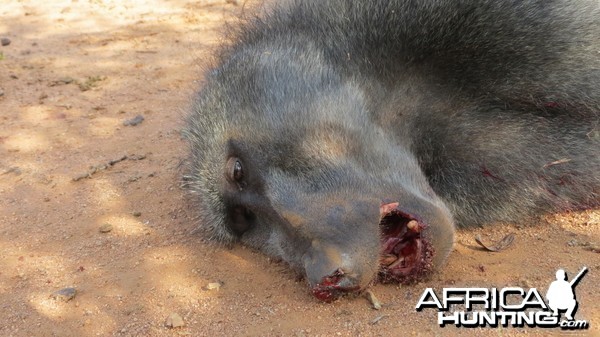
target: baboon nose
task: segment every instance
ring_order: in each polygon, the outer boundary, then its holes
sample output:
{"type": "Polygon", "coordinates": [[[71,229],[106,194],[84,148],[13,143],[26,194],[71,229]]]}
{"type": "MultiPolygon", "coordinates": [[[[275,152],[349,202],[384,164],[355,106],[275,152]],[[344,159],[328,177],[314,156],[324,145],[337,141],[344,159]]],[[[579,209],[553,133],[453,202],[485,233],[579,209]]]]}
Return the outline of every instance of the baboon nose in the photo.
{"type": "Polygon", "coordinates": [[[335,270],[335,272],[328,276],[323,277],[321,281],[312,287],[312,294],[320,300],[326,302],[331,302],[340,297],[346,294],[360,291],[361,287],[359,282],[356,278],[346,275],[342,269],[335,270]]]}
{"type": "Polygon", "coordinates": [[[354,263],[356,262],[351,255],[345,253],[335,246],[323,244],[315,240],[309,250],[304,256],[303,260],[307,278],[309,282],[314,296],[323,301],[330,302],[346,294],[360,291],[362,287],[368,283],[368,280],[362,285],[361,275],[354,263]]]}

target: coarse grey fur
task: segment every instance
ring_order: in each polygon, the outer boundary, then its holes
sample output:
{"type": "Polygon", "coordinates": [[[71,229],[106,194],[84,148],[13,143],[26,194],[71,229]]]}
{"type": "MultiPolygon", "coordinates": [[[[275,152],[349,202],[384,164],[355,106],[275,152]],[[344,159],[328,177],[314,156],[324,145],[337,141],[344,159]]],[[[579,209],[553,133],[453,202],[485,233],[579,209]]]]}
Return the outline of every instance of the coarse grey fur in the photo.
{"type": "Polygon", "coordinates": [[[337,269],[345,270],[363,289],[377,274],[380,249],[379,205],[397,200],[403,212],[413,215],[428,225],[425,235],[435,248],[434,267],[441,265],[452,248],[454,226],[465,227],[496,222],[515,222],[546,212],[597,207],[600,203],[600,3],[596,0],[491,0],[473,1],[416,0],[368,1],[336,0],[314,1],[290,0],[271,6],[258,16],[249,18],[230,34],[231,43],[222,48],[188,117],[185,132],[191,152],[186,183],[194,194],[201,226],[212,238],[228,242],[238,240],[282,259],[305,274],[312,286],[337,269]],[[227,180],[226,163],[230,157],[240,158],[244,169],[243,185],[227,180]],[[240,209],[248,210],[247,216],[231,216],[240,209]]]}

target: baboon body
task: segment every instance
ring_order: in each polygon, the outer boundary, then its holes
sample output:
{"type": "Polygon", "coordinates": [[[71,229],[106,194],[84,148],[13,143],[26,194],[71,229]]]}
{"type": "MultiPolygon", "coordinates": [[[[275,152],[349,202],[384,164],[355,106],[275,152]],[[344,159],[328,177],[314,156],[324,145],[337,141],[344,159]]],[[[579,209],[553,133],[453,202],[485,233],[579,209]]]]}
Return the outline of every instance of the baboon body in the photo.
{"type": "Polygon", "coordinates": [[[184,180],[194,194],[202,228],[217,241],[240,241],[283,260],[306,275],[315,296],[328,302],[344,293],[362,290],[372,281],[411,281],[422,277],[443,263],[452,248],[454,226],[464,227],[499,222],[514,222],[546,212],[597,207],[600,203],[600,4],[595,0],[545,0],[533,1],[499,0],[465,1],[419,0],[363,1],[341,0],[311,1],[291,0],[270,7],[231,31],[231,42],[222,48],[189,115],[185,133],[190,145],[189,173],[184,180]]]}

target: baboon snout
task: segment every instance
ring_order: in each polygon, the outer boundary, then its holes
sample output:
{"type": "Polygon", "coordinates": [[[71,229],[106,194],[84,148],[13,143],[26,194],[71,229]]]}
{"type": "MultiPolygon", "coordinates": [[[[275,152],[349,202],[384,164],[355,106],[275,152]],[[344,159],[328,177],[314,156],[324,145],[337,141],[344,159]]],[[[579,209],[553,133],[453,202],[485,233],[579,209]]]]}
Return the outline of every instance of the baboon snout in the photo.
{"type": "Polygon", "coordinates": [[[346,294],[359,292],[366,287],[373,277],[372,273],[365,273],[363,269],[359,264],[360,258],[349,254],[339,247],[332,245],[324,244],[317,240],[313,240],[312,245],[308,252],[304,255],[303,259],[306,275],[311,287],[311,290],[314,296],[323,301],[330,302],[346,294]]]}

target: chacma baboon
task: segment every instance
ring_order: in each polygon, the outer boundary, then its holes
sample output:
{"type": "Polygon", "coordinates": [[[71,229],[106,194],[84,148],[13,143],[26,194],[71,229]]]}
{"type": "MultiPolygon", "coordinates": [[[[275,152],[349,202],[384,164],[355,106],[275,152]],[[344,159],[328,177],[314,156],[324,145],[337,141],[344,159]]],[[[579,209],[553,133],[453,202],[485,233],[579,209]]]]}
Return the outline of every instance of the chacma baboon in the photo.
{"type": "Polygon", "coordinates": [[[193,193],[202,228],[214,239],[228,242],[240,241],[281,259],[305,275],[315,296],[327,302],[345,293],[359,292],[374,281],[409,281],[419,279],[444,263],[453,245],[454,228],[498,222],[513,222],[546,212],[597,207],[600,203],[600,3],[596,0],[372,0],[288,0],[270,7],[231,30],[230,43],[222,47],[195,101],[184,132],[190,146],[189,171],[184,180],[193,193]]]}

